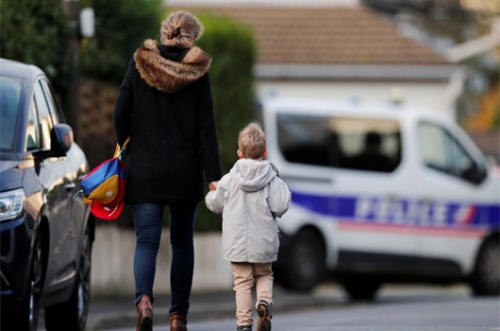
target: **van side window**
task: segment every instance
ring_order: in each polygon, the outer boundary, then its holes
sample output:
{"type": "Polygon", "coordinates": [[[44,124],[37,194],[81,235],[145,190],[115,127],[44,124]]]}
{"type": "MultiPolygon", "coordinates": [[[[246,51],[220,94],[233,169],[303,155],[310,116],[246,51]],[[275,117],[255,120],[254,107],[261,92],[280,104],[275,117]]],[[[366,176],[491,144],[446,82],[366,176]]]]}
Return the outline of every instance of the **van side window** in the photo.
{"type": "Polygon", "coordinates": [[[418,128],[419,138],[423,163],[428,167],[458,177],[468,180],[478,167],[476,163],[461,144],[445,129],[438,125],[426,122],[420,122],[418,128]]]}
{"type": "Polygon", "coordinates": [[[285,159],[290,162],[355,170],[383,172],[391,172],[395,170],[401,161],[401,141],[398,121],[374,119],[342,117],[330,117],[287,114],[278,114],[278,141],[280,149],[285,159]]]}

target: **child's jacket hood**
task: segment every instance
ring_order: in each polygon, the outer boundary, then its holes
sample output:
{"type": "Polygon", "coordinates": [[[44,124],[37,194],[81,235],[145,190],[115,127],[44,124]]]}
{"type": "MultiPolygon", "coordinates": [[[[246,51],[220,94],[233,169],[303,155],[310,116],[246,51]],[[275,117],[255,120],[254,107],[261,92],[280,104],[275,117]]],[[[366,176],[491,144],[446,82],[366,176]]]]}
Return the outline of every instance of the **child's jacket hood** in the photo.
{"type": "Polygon", "coordinates": [[[148,38],[134,54],[134,58],[136,65],[141,77],[145,80],[148,85],[158,90],[169,93],[174,93],[189,85],[200,78],[207,73],[212,60],[210,56],[202,50],[196,46],[189,49],[179,62],[165,58],[161,53],[157,42],[148,38]]]}
{"type": "Polygon", "coordinates": [[[277,175],[270,163],[264,160],[240,159],[235,164],[231,170],[230,173],[231,178],[240,189],[246,192],[254,192],[261,189],[274,179],[277,175]]]}

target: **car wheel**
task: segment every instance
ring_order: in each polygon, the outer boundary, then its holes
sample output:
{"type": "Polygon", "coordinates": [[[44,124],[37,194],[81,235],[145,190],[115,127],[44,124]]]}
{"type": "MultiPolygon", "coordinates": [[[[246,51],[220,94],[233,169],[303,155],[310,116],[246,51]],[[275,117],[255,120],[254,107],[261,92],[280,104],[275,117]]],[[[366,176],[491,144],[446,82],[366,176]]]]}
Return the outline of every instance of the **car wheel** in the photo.
{"type": "Polygon", "coordinates": [[[500,247],[498,238],[491,238],[485,242],[481,248],[477,258],[475,268],[472,274],[470,282],[471,287],[475,295],[483,296],[492,295],[500,295],[500,247]]]}
{"type": "Polygon", "coordinates": [[[320,282],[323,276],[325,267],[325,259],[326,253],[322,238],[316,232],[308,230],[303,230],[297,234],[291,243],[289,248],[286,253],[280,253],[285,255],[286,261],[280,272],[280,282],[286,289],[301,291],[310,291],[320,282]]]}
{"type": "Polygon", "coordinates": [[[23,330],[36,331],[37,329],[40,306],[40,300],[42,285],[42,245],[38,236],[35,240],[34,247],[33,256],[31,261],[30,272],[23,300],[19,311],[16,317],[11,322],[12,326],[15,326],[15,330],[23,330]]]}
{"type": "Polygon", "coordinates": [[[89,230],[88,228],[84,235],[80,259],[80,264],[71,298],[66,302],[45,308],[45,320],[47,330],[52,331],[65,330],[84,331],[86,324],[90,300],[90,286],[92,243],[89,230]]]}
{"type": "Polygon", "coordinates": [[[344,276],[340,279],[340,283],[345,291],[349,296],[350,299],[354,301],[369,300],[373,300],[377,292],[382,285],[382,281],[378,279],[368,276],[349,275],[351,276],[344,276]]]}

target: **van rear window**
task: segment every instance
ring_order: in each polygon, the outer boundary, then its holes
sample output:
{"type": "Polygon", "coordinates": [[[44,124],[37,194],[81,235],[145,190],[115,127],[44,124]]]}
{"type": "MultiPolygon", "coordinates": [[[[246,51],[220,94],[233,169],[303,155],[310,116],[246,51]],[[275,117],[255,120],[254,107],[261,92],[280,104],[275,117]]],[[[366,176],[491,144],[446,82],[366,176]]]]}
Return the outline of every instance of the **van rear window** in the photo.
{"type": "Polygon", "coordinates": [[[395,170],[401,161],[401,139],[399,123],[393,120],[387,120],[360,118],[315,116],[280,113],[277,118],[278,126],[278,141],[280,150],[285,159],[290,162],[304,164],[356,170],[382,172],[391,172],[395,170]]]}

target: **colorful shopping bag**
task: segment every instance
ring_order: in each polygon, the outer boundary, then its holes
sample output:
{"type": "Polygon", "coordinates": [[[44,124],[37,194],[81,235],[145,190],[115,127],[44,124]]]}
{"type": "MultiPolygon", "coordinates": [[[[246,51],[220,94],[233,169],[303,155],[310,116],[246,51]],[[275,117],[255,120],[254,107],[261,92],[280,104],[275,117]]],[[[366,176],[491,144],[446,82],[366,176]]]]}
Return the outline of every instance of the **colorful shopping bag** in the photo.
{"type": "Polygon", "coordinates": [[[83,177],[80,183],[81,189],[78,193],[83,193],[84,202],[91,205],[90,210],[96,217],[107,220],[115,220],[121,213],[123,208],[126,177],[126,167],[125,163],[121,161],[121,156],[131,138],[127,138],[122,148],[118,145],[112,158],[102,163],[93,169],[93,170],[83,177]]]}

